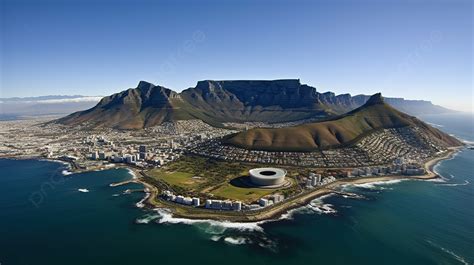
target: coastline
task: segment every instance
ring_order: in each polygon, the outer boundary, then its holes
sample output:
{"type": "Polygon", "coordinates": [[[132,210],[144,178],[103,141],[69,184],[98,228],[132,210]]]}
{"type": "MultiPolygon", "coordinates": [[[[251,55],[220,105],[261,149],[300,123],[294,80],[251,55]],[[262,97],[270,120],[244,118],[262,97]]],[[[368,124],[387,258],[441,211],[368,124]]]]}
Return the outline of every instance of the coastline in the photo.
{"type": "Polygon", "coordinates": [[[451,148],[442,155],[426,161],[424,165],[426,170],[426,174],[419,176],[397,176],[391,175],[385,176],[354,178],[349,178],[337,180],[322,187],[309,192],[297,195],[283,202],[267,208],[257,211],[236,212],[232,211],[219,211],[204,209],[199,209],[168,202],[157,199],[158,189],[141,178],[136,179],[150,190],[150,195],[145,201],[147,207],[152,209],[159,208],[166,208],[170,210],[174,217],[199,220],[211,220],[233,222],[257,222],[273,220],[279,218],[284,214],[293,209],[302,207],[306,205],[311,201],[317,198],[333,193],[337,193],[336,189],[345,185],[356,184],[364,184],[397,180],[426,180],[435,179],[439,177],[433,168],[440,162],[451,158],[462,149],[462,147],[451,148]]]}
{"type": "Polygon", "coordinates": [[[397,180],[425,180],[434,179],[439,177],[434,168],[440,162],[451,158],[463,148],[461,147],[455,147],[448,150],[443,154],[427,161],[424,164],[426,170],[426,174],[419,176],[395,176],[393,175],[370,177],[346,178],[337,180],[322,187],[302,193],[288,199],[283,202],[261,210],[240,212],[232,211],[220,211],[191,207],[169,202],[159,199],[159,188],[147,181],[147,175],[142,171],[129,165],[119,165],[108,168],[101,168],[89,170],[80,170],[74,167],[73,163],[66,161],[41,157],[27,156],[29,157],[1,157],[8,159],[35,159],[54,162],[58,162],[68,166],[69,173],[77,173],[122,168],[131,171],[132,178],[128,180],[116,183],[111,183],[110,186],[115,186],[124,185],[128,183],[138,183],[144,186],[145,197],[135,204],[140,208],[145,207],[149,209],[164,208],[169,209],[174,217],[197,220],[210,220],[230,222],[260,222],[278,219],[284,214],[291,210],[305,206],[311,201],[322,196],[334,193],[339,193],[336,189],[345,185],[358,184],[364,184],[397,180]]]}

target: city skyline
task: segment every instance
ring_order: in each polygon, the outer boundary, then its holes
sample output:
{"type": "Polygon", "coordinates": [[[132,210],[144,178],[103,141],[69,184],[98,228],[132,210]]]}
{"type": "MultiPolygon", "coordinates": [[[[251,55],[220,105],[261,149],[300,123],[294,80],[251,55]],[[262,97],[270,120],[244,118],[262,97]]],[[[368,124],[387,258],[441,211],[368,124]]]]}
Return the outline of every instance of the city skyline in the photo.
{"type": "Polygon", "coordinates": [[[67,4],[60,1],[37,3],[30,1],[17,2],[2,1],[2,68],[1,97],[20,97],[58,94],[71,95],[104,96],[137,86],[138,81],[143,80],[178,91],[194,86],[198,80],[273,79],[300,79],[302,83],[317,87],[318,91],[369,95],[380,91],[386,97],[430,100],[435,104],[462,111],[472,111],[472,5],[469,1],[439,2],[387,2],[383,4],[370,1],[358,3],[343,1],[344,5],[323,1],[275,2],[260,1],[256,2],[236,1],[224,4],[213,1],[198,3],[182,1],[177,4],[165,1],[155,3],[120,1],[117,5],[107,1],[74,1],[67,4]]]}

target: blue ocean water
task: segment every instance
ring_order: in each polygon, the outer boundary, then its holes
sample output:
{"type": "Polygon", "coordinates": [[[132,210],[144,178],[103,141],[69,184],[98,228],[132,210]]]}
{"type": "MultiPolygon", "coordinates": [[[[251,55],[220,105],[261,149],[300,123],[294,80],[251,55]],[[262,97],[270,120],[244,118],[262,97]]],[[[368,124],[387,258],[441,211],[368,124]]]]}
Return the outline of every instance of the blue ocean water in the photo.
{"type": "MultiPolygon", "coordinates": [[[[131,178],[129,172],[123,169],[67,175],[63,176],[64,165],[49,161],[0,159],[0,264],[135,264],[142,263],[167,264],[392,264],[474,264],[474,151],[466,149],[453,158],[438,165],[435,169],[444,177],[443,181],[407,181],[344,187],[363,195],[365,199],[353,199],[336,196],[330,196],[315,200],[308,206],[293,211],[280,220],[255,224],[236,224],[176,219],[163,210],[153,211],[137,208],[135,204],[143,198],[143,193],[122,194],[127,189],[141,188],[137,183],[119,187],[109,187],[110,183],[131,178]],[[317,205],[325,205],[330,211],[322,212],[317,205]],[[86,189],[90,192],[82,192],[78,190],[86,189]]],[[[441,129],[473,142],[472,117],[468,116],[461,126],[449,126],[453,118],[439,117],[422,118],[434,124],[438,124],[441,129]]]]}

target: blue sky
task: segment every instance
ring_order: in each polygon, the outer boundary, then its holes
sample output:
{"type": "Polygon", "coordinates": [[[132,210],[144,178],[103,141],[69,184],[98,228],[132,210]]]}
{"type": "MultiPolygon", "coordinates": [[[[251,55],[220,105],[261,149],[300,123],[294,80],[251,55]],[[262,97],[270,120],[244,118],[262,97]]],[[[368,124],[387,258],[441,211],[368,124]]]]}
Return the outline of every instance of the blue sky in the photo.
{"type": "Polygon", "coordinates": [[[1,0],[1,97],[59,94],[106,95],[137,86],[138,80],[144,80],[180,91],[195,85],[198,80],[211,79],[266,79],[299,78],[304,83],[315,86],[320,91],[332,91],[336,93],[369,94],[381,91],[385,96],[432,100],[436,104],[466,111],[472,111],[473,98],[472,1],[262,1],[87,1],[1,0]]]}

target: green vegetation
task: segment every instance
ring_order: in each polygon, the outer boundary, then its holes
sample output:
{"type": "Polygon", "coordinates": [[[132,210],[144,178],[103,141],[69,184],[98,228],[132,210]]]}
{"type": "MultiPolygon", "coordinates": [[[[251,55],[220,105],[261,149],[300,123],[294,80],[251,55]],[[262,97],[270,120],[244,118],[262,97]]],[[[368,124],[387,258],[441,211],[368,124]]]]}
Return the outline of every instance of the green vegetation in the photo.
{"type": "Polygon", "coordinates": [[[149,174],[164,181],[169,184],[179,186],[184,188],[199,184],[203,180],[198,177],[193,178],[193,174],[188,173],[184,172],[164,172],[155,169],[150,171],[149,174]]]}
{"type": "Polygon", "coordinates": [[[263,196],[277,192],[281,192],[286,195],[296,191],[297,187],[295,184],[292,188],[282,189],[263,189],[248,187],[236,180],[237,179],[248,174],[248,169],[258,166],[252,164],[224,162],[197,156],[184,156],[178,160],[167,165],[159,169],[154,169],[147,172],[147,174],[153,182],[155,186],[159,186],[155,182],[162,182],[177,193],[182,194],[197,195],[202,194],[211,195],[215,198],[223,199],[240,200],[248,203],[256,201],[263,196]]]}
{"type": "Polygon", "coordinates": [[[261,189],[257,188],[239,187],[233,185],[229,183],[227,183],[210,192],[215,196],[234,200],[238,200],[249,203],[255,201],[264,196],[272,193],[276,191],[275,189],[261,189]]]}
{"type": "Polygon", "coordinates": [[[355,110],[331,120],[320,122],[304,124],[299,126],[280,128],[256,128],[230,136],[226,141],[227,143],[249,149],[277,151],[309,151],[351,145],[363,136],[379,129],[390,128],[395,128],[407,126],[416,125],[421,128],[427,128],[427,133],[431,133],[438,138],[442,139],[443,137],[436,129],[431,130],[420,121],[415,118],[400,112],[390,106],[385,104],[380,94],[376,94],[369,99],[363,106],[355,110]]]}

